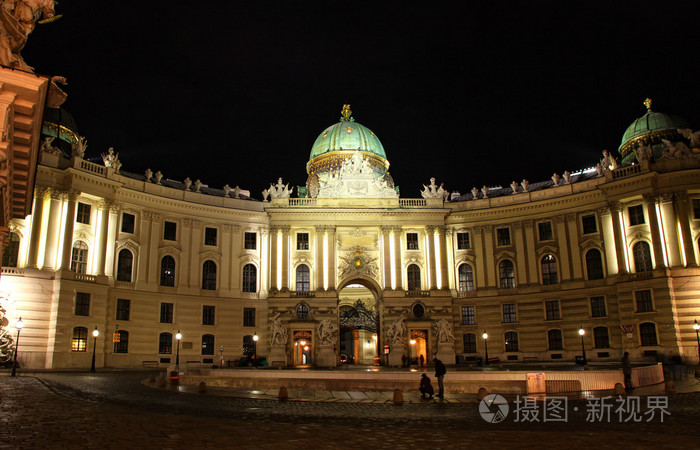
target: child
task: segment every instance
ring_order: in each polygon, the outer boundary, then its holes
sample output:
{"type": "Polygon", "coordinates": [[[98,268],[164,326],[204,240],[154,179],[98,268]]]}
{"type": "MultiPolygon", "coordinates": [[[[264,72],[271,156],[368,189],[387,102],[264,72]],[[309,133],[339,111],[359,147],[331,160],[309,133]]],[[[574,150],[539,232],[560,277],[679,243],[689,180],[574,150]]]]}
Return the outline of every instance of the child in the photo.
{"type": "Polygon", "coordinates": [[[430,399],[432,399],[433,398],[434,390],[432,386],[431,382],[429,378],[426,374],[422,374],[420,382],[420,386],[419,389],[422,395],[422,398],[425,398],[425,395],[428,394],[430,399]]]}

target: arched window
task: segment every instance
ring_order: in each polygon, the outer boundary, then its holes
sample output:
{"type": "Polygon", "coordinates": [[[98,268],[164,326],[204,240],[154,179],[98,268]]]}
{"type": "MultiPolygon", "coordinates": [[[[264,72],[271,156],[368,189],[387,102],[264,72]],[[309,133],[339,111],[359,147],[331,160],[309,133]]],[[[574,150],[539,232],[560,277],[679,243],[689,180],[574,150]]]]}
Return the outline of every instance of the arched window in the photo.
{"type": "Polygon", "coordinates": [[[466,353],[476,353],[476,335],[471,333],[468,333],[463,335],[463,344],[464,348],[463,352],[466,353]]]}
{"type": "Polygon", "coordinates": [[[216,290],[217,267],[215,262],[211,260],[208,260],[203,263],[202,276],[202,290],[216,290]]]}
{"type": "Polygon", "coordinates": [[[167,255],[162,258],[161,263],[161,270],[160,285],[174,287],[175,283],[175,260],[171,255],[167,255]]]}
{"type": "Polygon", "coordinates": [[[647,272],[653,270],[650,247],[648,243],[644,241],[641,241],[636,243],[633,247],[633,255],[635,267],[636,272],[647,272]]]}
{"type": "Polygon", "coordinates": [[[243,278],[242,291],[245,292],[253,293],[257,291],[257,269],[255,265],[251,264],[246,264],[243,268],[243,278]]]}
{"type": "Polygon", "coordinates": [[[4,251],[2,259],[2,266],[7,267],[17,267],[18,261],[20,239],[18,233],[10,233],[9,237],[9,241],[7,246],[4,251]]]}
{"type": "Polygon", "coordinates": [[[558,329],[553,329],[548,331],[548,338],[549,350],[562,350],[563,348],[562,332],[558,329]]]}
{"type": "Polygon", "coordinates": [[[588,280],[604,279],[602,259],[600,251],[596,249],[592,249],[587,252],[585,257],[586,261],[586,266],[587,270],[588,280]]]}
{"type": "Polygon", "coordinates": [[[514,267],[512,261],[508,260],[503,260],[499,265],[500,284],[500,288],[503,289],[514,288],[515,286],[514,267]]]}
{"type": "Polygon", "coordinates": [[[214,353],[214,341],[215,343],[214,335],[208,334],[206,334],[202,336],[202,355],[213,355],[214,353]]]}
{"type": "Polygon", "coordinates": [[[117,276],[117,281],[130,282],[132,281],[133,255],[131,251],[127,249],[123,249],[118,253],[117,276]]]}
{"type": "Polygon", "coordinates": [[[518,340],[518,332],[506,332],[504,336],[505,338],[505,352],[515,352],[519,351],[518,340]]]}
{"type": "Polygon", "coordinates": [[[543,285],[549,285],[558,284],[558,277],[556,260],[554,256],[550,254],[543,257],[541,261],[542,277],[543,285]]]}
{"type": "Polygon", "coordinates": [[[86,352],[87,344],[87,328],[83,327],[76,327],[73,329],[72,346],[72,352],[86,352]]]}
{"type": "Polygon", "coordinates": [[[88,247],[86,243],[82,241],[76,241],[73,246],[72,250],[71,265],[71,271],[78,273],[85,274],[87,270],[88,247]]]}
{"type": "Polygon", "coordinates": [[[172,354],[172,334],[167,332],[163,332],[165,333],[160,333],[159,338],[159,354],[172,354]]]}
{"type": "Polygon", "coordinates": [[[408,266],[407,270],[408,290],[411,291],[417,291],[421,290],[421,279],[420,268],[417,264],[412,264],[408,266]]]}
{"type": "Polygon", "coordinates": [[[296,291],[305,292],[310,291],[310,270],[308,266],[304,264],[300,264],[296,270],[296,291]]]}
{"type": "Polygon", "coordinates": [[[123,330],[119,330],[114,334],[118,334],[117,342],[114,342],[114,353],[128,353],[128,347],[129,335],[128,331],[123,330]]]}
{"type": "Polygon", "coordinates": [[[304,304],[299,304],[296,310],[296,314],[298,319],[307,319],[308,317],[308,312],[309,312],[308,308],[309,307],[304,304]]]}
{"type": "Polygon", "coordinates": [[[658,341],[656,331],[656,327],[654,323],[643,323],[639,325],[640,338],[642,346],[658,346],[658,341]]]}
{"type": "Polygon", "coordinates": [[[465,263],[460,265],[458,269],[459,277],[459,291],[461,292],[474,291],[473,270],[471,265],[465,263]]]}
{"type": "Polygon", "coordinates": [[[610,344],[608,328],[606,327],[597,327],[593,329],[594,333],[594,338],[595,348],[609,348],[610,344]]]}

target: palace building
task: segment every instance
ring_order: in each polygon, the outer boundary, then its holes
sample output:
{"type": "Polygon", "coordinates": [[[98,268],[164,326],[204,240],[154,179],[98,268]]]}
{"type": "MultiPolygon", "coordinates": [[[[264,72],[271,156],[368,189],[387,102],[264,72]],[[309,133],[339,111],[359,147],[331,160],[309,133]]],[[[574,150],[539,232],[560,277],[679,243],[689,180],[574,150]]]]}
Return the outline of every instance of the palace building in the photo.
{"type": "Polygon", "coordinates": [[[88,368],[94,351],[98,367],[124,368],[175,364],[215,364],[253,356],[271,365],[328,367],[343,364],[401,364],[406,360],[432,360],[435,355],[448,364],[466,364],[489,358],[494,361],[572,361],[585,350],[588,361],[616,361],[628,350],[634,360],[654,360],[677,356],[696,364],[698,351],[693,321],[700,316],[700,137],[679,117],[652,111],[650,103],[647,113],[630,124],[619,147],[620,162],[608,153],[590,169],[553,176],[551,180],[472,189],[468,194],[448,193],[432,179],[419,198],[402,198],[390,174],[387,154],[375,132],[355,121],[347,104],[340,121],[322,131],[310,149],[307,186],[289,186],[281,179],[263,191],[263,201],[237,187],[212,188],[196,180],[174,181],[144,168],[134,174],[111,150],[100,165],[84,160],[84,144],[70,115],[60,108],[46,107],[31,215],[9,220],[9,243],[3,254],[0,299],[11,325],[20,315],[24,322],[18,360],[23,368],[88,368]]]}

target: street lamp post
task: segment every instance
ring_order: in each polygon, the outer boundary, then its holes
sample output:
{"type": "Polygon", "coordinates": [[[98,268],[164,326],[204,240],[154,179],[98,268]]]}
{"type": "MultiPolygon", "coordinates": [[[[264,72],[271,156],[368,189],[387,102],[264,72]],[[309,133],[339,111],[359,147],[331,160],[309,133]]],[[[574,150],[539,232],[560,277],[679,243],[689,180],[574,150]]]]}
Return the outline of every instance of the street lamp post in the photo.
{"type": "Polygon", "coordinates": [[[13,358],[13,362],[11,372],[11,376],[14,377],[16,376],[17,358],[18,347],[19,341],[20,332],[23,327],[24,324],[21,317],[16,321],[17,337],[15,343],[15,348],[13,358]]]}
{"type": "Polygon", "coordinates": [[[179,370],[179,358],[180,342],[182,335],[178,329],[177,335],[176,333],[177,346],[176,361],[176,365],[178,368],[179,370]]]}
{"type": "Polygon", "coordinates": [[[257,332],[256,331],[253,337],[254,345],[254,364],[256,367],[257,363],[257,342],[259,338],[257,334],[257,332]]]}
{"type": "Polygon", "coordinates": [[[92,333],[94,338],[93,348],[92,363],[91,368],[91,372],[96,372],[95,364],[96,350],[96,340],[99,335],[99,331],[97,327],[97,325],[92,333]]]}
{"type": "Polygon", "coordinates": [[[581,326],[578,331],[579,335],[581,336],[582,354],[583,361],[583,365],[587,365],[587,362],[584,339],[585,331],[581,326]]]}
{"type": "Polygon", "coordinates": [[[483,335],[482,336],[484,340],[485,352],[485,365],[489,365],[488,349],[487,344],[488,335],[484,329],[483,335]]]}
{"type": "Polygon", "coordinates": [[[700,363],[700,325],[697,320],[696,318],[693,324],[693,328],[696,332],[696,336],[698,344],[698,349],[699,365],[700,363]]]}

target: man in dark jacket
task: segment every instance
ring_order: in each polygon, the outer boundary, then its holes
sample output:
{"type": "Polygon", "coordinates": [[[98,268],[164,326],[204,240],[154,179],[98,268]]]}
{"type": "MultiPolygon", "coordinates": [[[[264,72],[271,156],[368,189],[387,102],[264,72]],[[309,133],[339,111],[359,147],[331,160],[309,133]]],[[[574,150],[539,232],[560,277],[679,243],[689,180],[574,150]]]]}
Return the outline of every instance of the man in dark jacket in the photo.
{"type": "Polygon", "coordinates": [[[442,361],[434,357],[433,361],[435,364],[435,376],[438,381],[439,392],[437,395],[438,398],[443,398],[444,392],[444,377],[446,373],[446,368],[442,361]]]}

